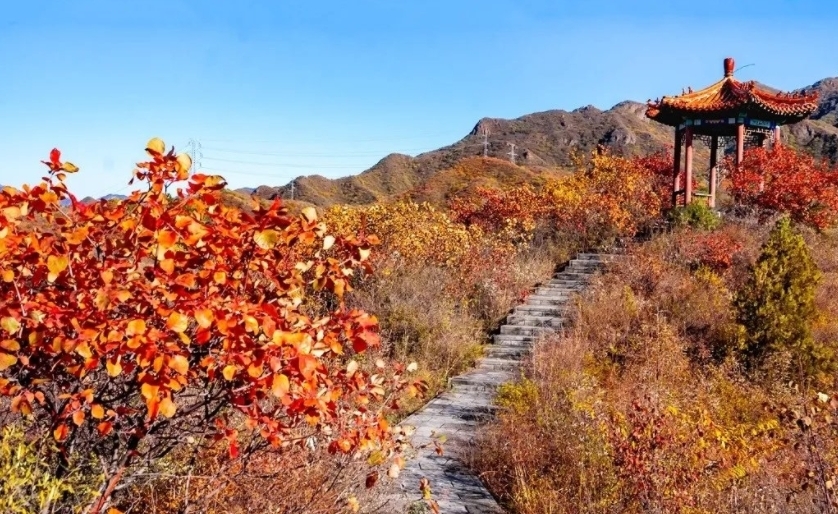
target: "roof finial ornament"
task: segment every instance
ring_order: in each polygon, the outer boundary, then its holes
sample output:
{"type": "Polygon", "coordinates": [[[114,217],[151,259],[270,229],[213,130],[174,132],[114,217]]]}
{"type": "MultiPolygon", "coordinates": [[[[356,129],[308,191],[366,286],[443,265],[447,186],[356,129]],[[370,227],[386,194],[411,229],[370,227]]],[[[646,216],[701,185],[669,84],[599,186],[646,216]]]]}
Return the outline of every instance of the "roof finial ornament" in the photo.
{"type": "Polygon", "coordinates": [[[732,76],[734,72],[735,62],[732,57],[728,57],[724,59],[724,67],[725,77],[732,76]]]}
{"type": "Polygon", "coordinates": [[[692,93],[693,91],[693,89],[689,86],[688,85],[687,91],[688,93],[692,93]]]}

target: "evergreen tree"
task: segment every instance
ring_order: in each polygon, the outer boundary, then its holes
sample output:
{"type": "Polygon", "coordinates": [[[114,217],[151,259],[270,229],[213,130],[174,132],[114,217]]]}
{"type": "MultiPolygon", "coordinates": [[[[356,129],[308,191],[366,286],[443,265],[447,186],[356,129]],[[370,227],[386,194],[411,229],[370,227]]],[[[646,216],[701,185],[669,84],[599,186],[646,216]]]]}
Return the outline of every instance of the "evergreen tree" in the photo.
{"type": "Polygon", "coordinates": [[[765,244],[746,284],[736,297],[737,320],[745,330],[740,349],[744,355],[746,363],[751,367],[759,365],[768,354],[779,351],[789,352],[798,368],[808,373],[815,372],[831,361],[831,356],[825,347],[816,344],[812,337],[810,326],[816,314],[814,302],[815,288],[821,277],[803,237],[793,229],[789,218],[783,217],[777,222],[765,244]]]}

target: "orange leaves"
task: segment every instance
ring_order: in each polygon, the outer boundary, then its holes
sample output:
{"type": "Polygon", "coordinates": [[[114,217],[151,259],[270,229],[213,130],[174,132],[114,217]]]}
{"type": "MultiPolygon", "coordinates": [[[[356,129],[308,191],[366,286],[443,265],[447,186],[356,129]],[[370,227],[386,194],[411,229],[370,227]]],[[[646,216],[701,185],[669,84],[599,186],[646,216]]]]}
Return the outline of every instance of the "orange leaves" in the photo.
{"type": "Polygon", "coordinates": [[[48,277],[48,282],[54,282],[63,271],[66,270],[69,264],[69,259],[65,256],[48,255],[47,264],[49,272],[48,277]]]}
{"type": "Polygon", "coordinates": [[[106,362],[106,366],[107,372],[110,377],[116,377],[120,375],[122,371],[122,367],[118,357],[116,360],[115,360],[108,359],[106,362]]]}
{"type": "Polygon", "coordinates": [[[177,234],[173,231],[166,229],[159,231],[157,236],[157,240],[160,247],[164,249],[168,249],[174,246],[178,238],[177,234]]]}
{"type": "Polygon", "coordinates": [[[276,230],[270,229],[255,232],[253,238],[257,245],[264,250],[268,250],[274,248],[279,241],[280,235],[276,230]]]}
{"type": "Polygon", "coordinates": [[[234,365],[227,365],[222,369],[222,374],[225,380],[229,381],[233,380],[237,372],[237,367],[234,365]]]}
{"type": "Polygon", "coordinates": [[[278,374],[273,376],[272,383],[272,389],[271,387],[272,394],[278,398],[282,398],[286,396],[290,389],[290,384],[289,380],[287,376],[283,374],[278,374]]]}
{"type": "Polygon", "coordinates": [[[167,418],[171,418],[175,415],[177,408],[176,406],[169,396],[167,396],[160,402],[159,407],[159,413],[163,416],[167,418]]]}
{"type": "Polygon", "coordinates": [[[18,341],[14,340],[4,340],[0,342],[0,349],[12,352],[19,351],[20,349],[20,345],[18,341]]]}
{"type": "Polygon", "coordinates": [[[182,375],[187,375],[189,368],[189,363],[187,357],[183,355],[175,355],[170,358],[168,364],[169,368],[173,369],[178,373],[182,375]]]}
{"type": "Polygon", "coordinates": [[[184,332],[188,329],[189,323],[189,317],[183,314],[177,312],[173,312],[168,317],[166,325],[168,329],[180,334],[184,332]]]}
{"type": "Polygon", "coordinates": [[[53,430],[53,435],[56,441],[60,442],[65,440],[69,434],[69,428],[66,424],[62,423],[53,430]]]}
{"type": "Polygon", "coordinates": [[[211,309],[201,309],[194,312],[195,317],[199,327],[205,329],[209,328],[212,324],[214,320],[214,315],[211,309]]]}
{"type": "Polygon", "coordinates": [[[226,186],[226,181],[223,177],[216,175],[209,176],[202,174],[194,174],[190,179],[189,188],[189,192],[192,193],[215,191],[222,189],[226,186]]]}
{"type": "Polygon", "coordinates": [[[135,319],[128,322],[125,332],[127,336],[143,335],[146,331],[146,322],[141,319],[135,319]]]}
{"type": "Polygon", "coordinates": [[[148,383],[142,383],[140,390],[143,398],[147,400],[151,399],[156,397],[159,391],[159,386],[148,383]]]}
{"type": "Polygon", "coordinates": [[[91,408],[91,416],[95,419],[102,420],[105,416],[105,411],[102,405],[98,404],[94,404],[91,408]]]}
{"type": "Polygon", "coordinates": [[[0,371],[6,370],[17,363],[18,359],[13,355],[2,352],[0,352],[0,371]]]}
{"type": "Polygon", "coordinates": [[[146,151],[153,155],[160,155],[164,154],[166,150],[166,146],[163,140],[155,137],[149,140],[146,145],[146,151]]]}
{"type": "Polygon", "coordinates": [[[309,380],[313,378],[314,374],[319,366],[317,359],[313,356],[308,354],[300,354],[298,357],[298,366],[300,374],[306,379],[309,380]]]}
{"type": "MultiPolygon", "coordinates": [[[[224,178],[197,173],[188,178],[192,162],[156,137],[146,144],[148,161],[138,163],[132,178],[144,184],[126,198],[82,205],[66,188],[62,173],[77,170],[55,151],[46,162],[52,173],[37,186],[0,190],[0,238],[3,254],[0,293],[0,394],[9,397],[13,413],[29,414],[40,408],[34,419],[64,445],[85,423],[116,448],[124,448],[127,434],[146,434],[148,429],[173,430],[158,419],[192,416],[189,423],[206,431],[206,436],[229,435],[221,420],[235,410],[247,420],[245,425],[277,444],[307,424],[329,439],[351,441],[350,449],[387,446],[390,434],[378,424],[379,401],[388,388],[401,387],[399,371],[377,366],[373,379],[361,370],[343,371],[355,353],[379,343],[375,318],[344,308],[339,297],[350,291],[357,276],[369,272],[375,237],[337,232],[333,236],[311,207],[292,217],[279,200],[268,206],[256,203],[245,212],[223,202],[224,178]],[[328,312],[312,320],[311,304],[330,305],[328,312]],[[146,417],[136,411],[139,398],[145,403],[146,417]],[[68,405],[59,412],[47,411],[49,405],[68,405]],[[186,190],[175,188],[188,177],[186,190]]],[[[424,249],[428,240],[416,240],[410,246],[443,257],[459,248],[458,241],[441,248],[424,249]]],[[[403,219],[402,233],[409,233],[415,213],[403,219]]],[[[436,229],[425,223],[429,239],[436,229]]],[[[239,452],[233,436],[230,451],[239,452]]]]}
{"type": "Polygon", "coordinates": [[[174,260],[169,258],[165,258],[160,262],[160,266],[167,274],[171,275],[175,270],[176,264],[174,260]]]}

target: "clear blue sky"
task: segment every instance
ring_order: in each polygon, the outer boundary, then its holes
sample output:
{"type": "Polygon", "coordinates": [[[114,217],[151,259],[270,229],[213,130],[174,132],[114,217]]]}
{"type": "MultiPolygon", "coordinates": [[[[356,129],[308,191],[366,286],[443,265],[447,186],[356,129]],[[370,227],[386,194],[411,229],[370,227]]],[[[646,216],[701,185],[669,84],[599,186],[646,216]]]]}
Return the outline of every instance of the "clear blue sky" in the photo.
{"type": "Polygon", "coordinates": [[[357,0],[349,1],[235,0],[8,0],[0,13],[0,184],[35,183],[43,173],[39,162],[54,145],[82,169],[70,185],[80,196],[122,191],[147,139],[155,135],[181,148],[191,137],[202,141],[205,168],[221,169],[233,187],[284,184],[298,175],[344,176],[364,170],[389,152],[419,153],[460,140],[482,116],[511,118],[546,109],[570,109],[589,104],[605,109],[624,99],[641,100],[708,84],[722,76],[722,59],[731,54],[739,64],[756,63],[736,75],[790,90],[838,73],[838,3],[825,0],[581,1],[539,0],[357,0]]]}

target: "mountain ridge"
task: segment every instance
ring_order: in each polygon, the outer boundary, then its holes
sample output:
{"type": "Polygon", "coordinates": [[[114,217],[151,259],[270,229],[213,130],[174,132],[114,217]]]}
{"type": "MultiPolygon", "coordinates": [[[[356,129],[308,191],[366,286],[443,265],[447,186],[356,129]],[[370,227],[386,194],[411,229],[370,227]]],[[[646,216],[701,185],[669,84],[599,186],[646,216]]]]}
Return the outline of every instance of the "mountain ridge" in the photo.
{"type": "MultiPolygon", "coordinates": [[[[493,177],[487,183],[514,183],[523,177],[540,177],[547,173],[569,171],[574,152],[589,153],[601,144],[617,155],[637,155],[664,149],[672,144],[672,129],[645,117],[646,103],[624,100],[605,110],[589,104],[570,111],[555,109],[526,114],[513,119],[485,117],[478,120],[464,137],[449,145],[412,156],[398,153],[389,153],[368,169],[354,175],[333,179],[318,175],[301,176],[284,185],[263,185],[234,190],[239,195],[255,195],[261,199],[272,200],[277,197],[322,207],[338,204],[367,204],[397,197],[418,199],[447,197],[447,192],[434,193],[428,190],[429,179],[442,172],[448,172],[447,176],[433,182],[439,187],[460,188],[456,180],[465,180],[465,176],[475,177],[474,170],[481,167],[475,162],[468,162],[469,173],[457,167],[459,162],[484,155],[483,131],[488,132],[486,154],[490,158],[510,160],[511,143],[515,145],[516,160],[507,171],[516,176],[507,181],[498,177],[499,163],[485,162],[482,168],[493,177]]],[[[827,77],[795,91],[819,91],[819,106],[811,117],[799,123],[782,129],[784,143],[838,164],[838,77],[827,77]]],[[[696,152],[702,163],[707,150],[699,144],[696,152]]]]}

